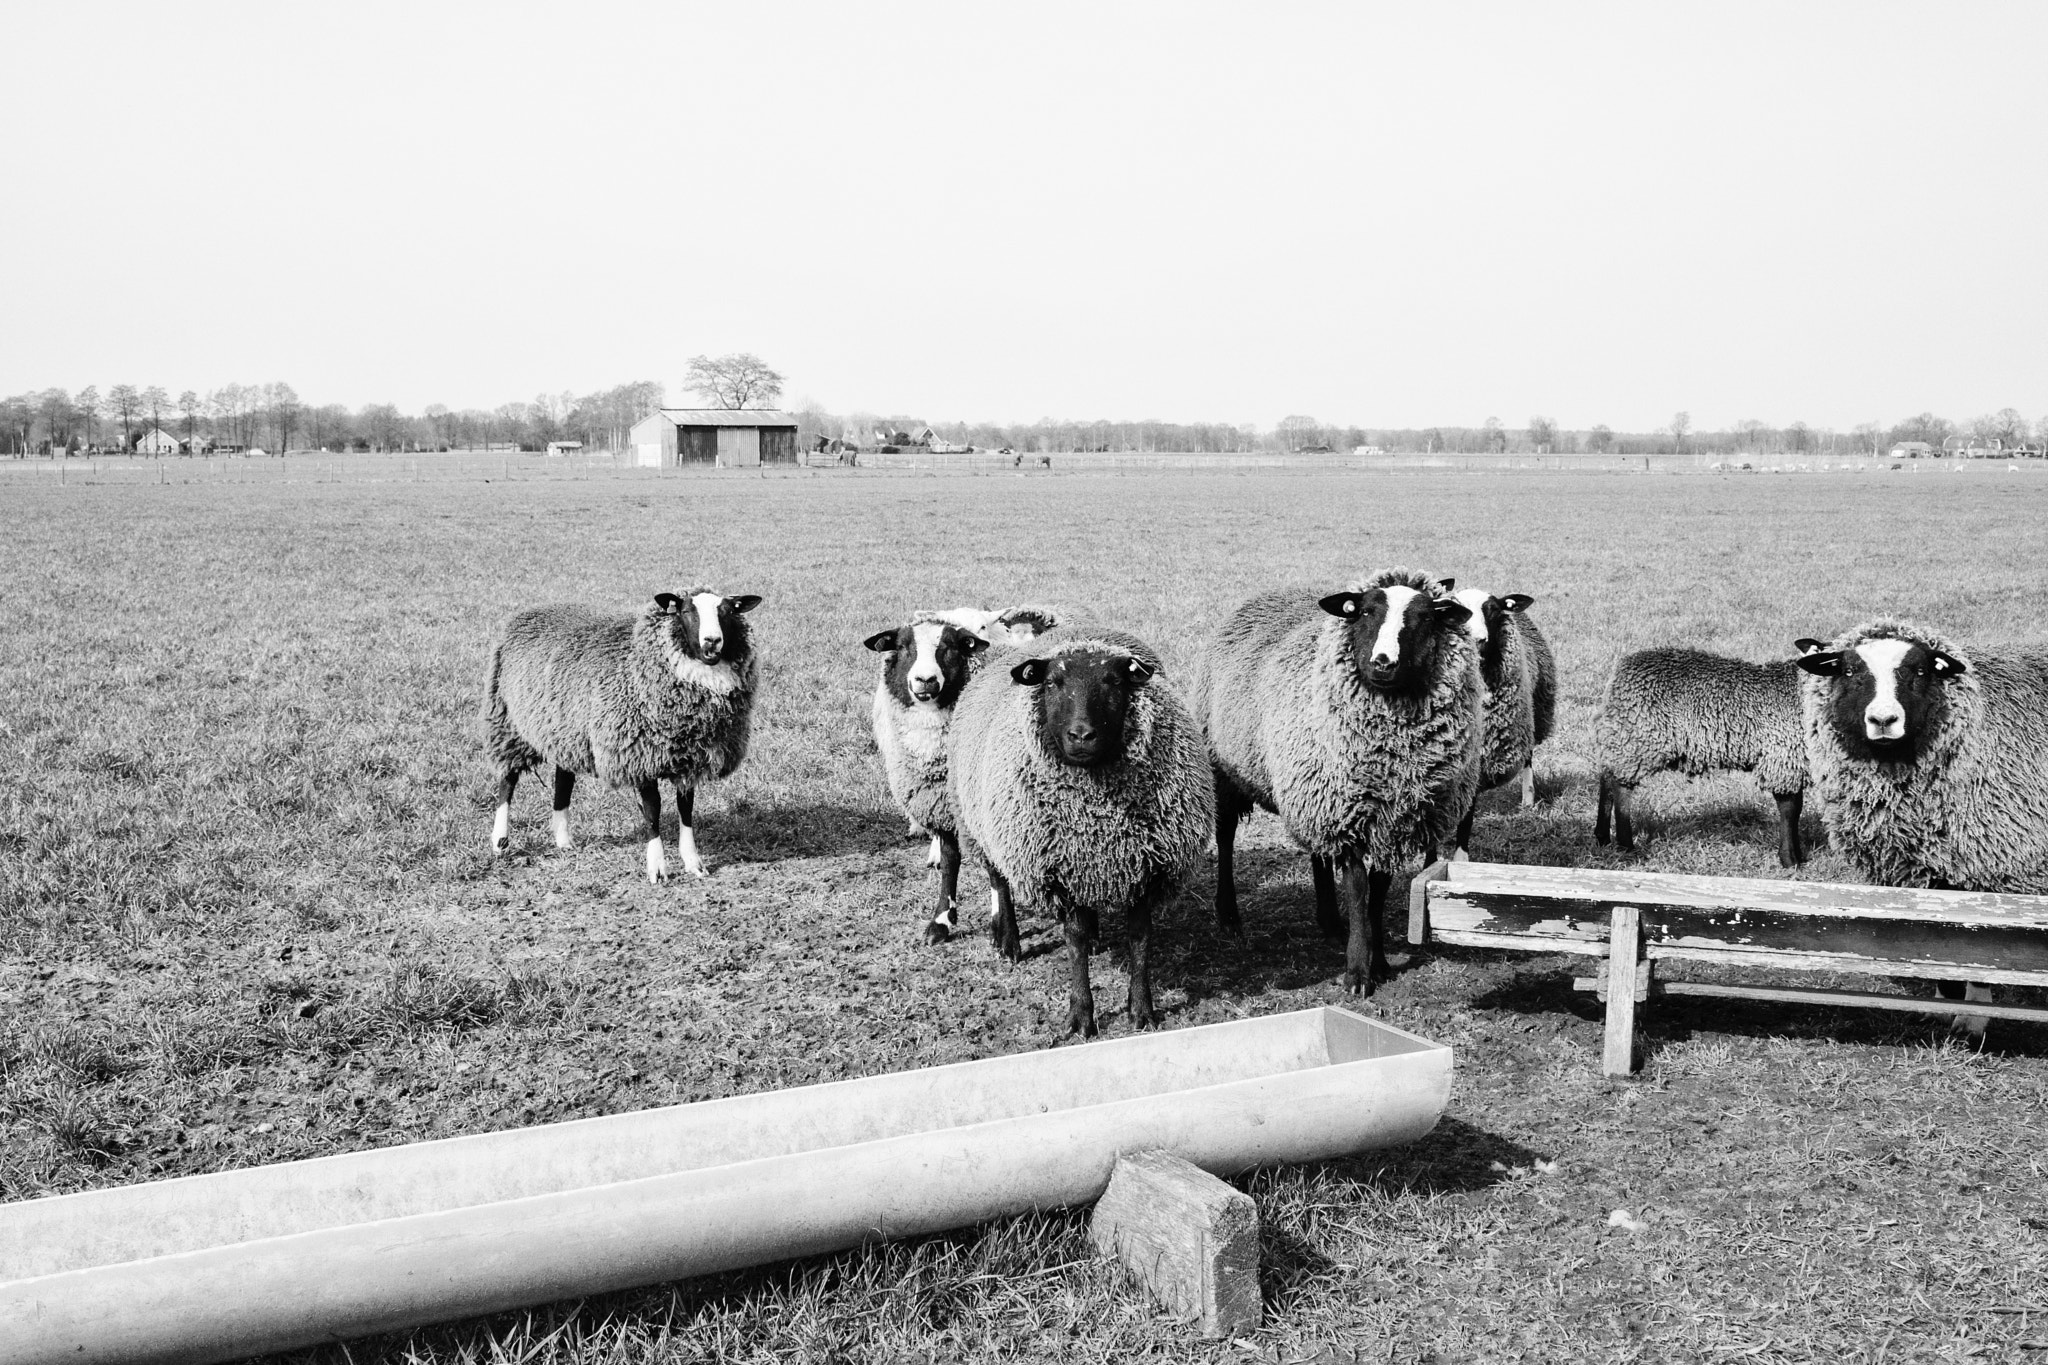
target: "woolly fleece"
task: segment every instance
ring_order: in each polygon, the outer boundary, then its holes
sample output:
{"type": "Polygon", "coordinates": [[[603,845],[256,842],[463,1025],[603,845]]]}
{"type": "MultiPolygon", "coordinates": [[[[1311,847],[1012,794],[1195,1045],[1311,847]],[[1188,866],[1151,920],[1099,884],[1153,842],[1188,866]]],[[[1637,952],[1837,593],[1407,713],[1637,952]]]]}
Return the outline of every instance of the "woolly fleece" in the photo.
{"type": "MultiPolygon", "coordinates": [[[[709,668],[680,649],[672,633],[677,618],[650,604],[629,617],[567,603],[523,610],[508,620],[493,647],[483,711],[487,751],[503,773],[534,771],[545,761],[623,789],[656,779],[672,779],[686,787],[732,774],[746,755],[759,662],[743,620],[734,622],[726,647],[741,656],[709,668]]],[[[697,585],[679,594],[685,598],[711,590],[697,585]]]]}
{"type": "Polygon", "coordinates": [[[1798,670],[1790,660],[1757,664],[1689,648],[1656,648],[1628,654],[1618,662],[1608,684],[1595,725],[1595,742],[1601,768],[1631,787],[1658,771],[1675,770],[1696,776],[1730,769],[1753,772],[1761,789],[1776,796],[1802,792],[1808,784],[1806,749],[1800,720],[1798,670]]]}
{"type": "Polygon", "coordinates": [[[1110,764],[1084,769],[1061,763],[1038,737],[1034,689],[1014,682],[1009,672],[1019,661],[1088,649],[1104,649],[1133,655],[1158,670],[1158,655],[1140,639],[1119,631],[1060,626],[1012,649],[999,650],[967,685],[955,707],[949,742],[950,791],[960,832],[1009,883],[1018,905],[1065,918],[1071,905],[1109,911],[1165,902],[1185,884],[1205,850],[1214,823],[1213,784],[1200,733],[1185,706],[1160,671],[1134,691],[1126,718],[1124,758],[1110,764]]]}
{"type": "Polygon", "coordinates": [[[1547,728],[1539,732],[1537,704],[1543,665],[1549,662],[1549,650],[1539,631],[1523,612],[1510,612],[1501,619],[1502,644],[1497,681],[1482,677],[1483,691],[1480,790],[1487,790],[1520,777],[1547,728]]]}
{"type": "Polygon", "coordinates": [[[1945,683],[1946,715],[1936,714],[1917,762],[1890,765],[1852,757],[1842,748],[1829,715],[1834,680],[1804,674],[1800,680],[1805,742],[1831,841],[1865,877],[1877,884],[2048,895],[2048,647],[2032,645],[1996,650],[1965,651],[1934,632],[1900,620],[1880,619],[1863,623],[1829,644],[1829,650],[1848,650],[1869,639],[1894,638],[1917,642],[1961,660],[1967,671],[1945,683]]]}
{"type": "MultiPolygon", "coordinates": [[[[1316,588],[1267,592],[1244,603],[1224,622],[1203,652],[1192,689],[1194,708],[1207,733],[1217,769],[1250,801],[1278,815],[1291,838],[1309,853],[1333,859],[1349,851],[1374,868],[1391,870],[1449,845],[1476,792],[1479,777],[1483,687],[1475,644],[1463,630],[1445,630],[1438,674],[1421,699],[1391,698],[1365,687],[1358,674],[1348,621],[1320,610],[1316,588]]],[[[1351,586],[1353,590],[1408,585],[1440,598],[1440,586],[1429,576],[1396,567],[1351,586]]]]}

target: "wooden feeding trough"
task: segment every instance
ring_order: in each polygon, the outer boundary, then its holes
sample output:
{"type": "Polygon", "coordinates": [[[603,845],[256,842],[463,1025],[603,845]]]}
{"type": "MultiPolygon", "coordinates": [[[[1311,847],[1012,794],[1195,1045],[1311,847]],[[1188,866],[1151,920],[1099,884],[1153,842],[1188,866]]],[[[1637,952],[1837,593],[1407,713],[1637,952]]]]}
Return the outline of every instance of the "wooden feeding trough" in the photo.
{"type": "Polygon", "coordinates": [[[627,1114],[0,1205],[0,1359],[9,1365],[213,1362],[824,1252],[1099,1198],[1120,1154],[1160,1149],[1218,1175],[1407,1142],[1431,1131],[1448,1097],[1450,1049],[1339,1008],[1325,1008],[1013,1056],[627,1114]]]}
{"type": "Polygon", "coordinates": [[[1656,995],[1697,995],[1954,1015],[1970,1021],[1998,1017],[2048,1022],[2048,1010],[1986,1003],[1990,983],[2048,985],[2048,897],[1468,862],[1438,862],[1425,869],[1411,886],[1409,940],[1601,957],[1597,975],[1573,981],[1607,1002],[1603,1070],[1618,1077],[1634,1070],[1634,1005],[1656,995]],[[1756,985],[1657,980],[1653,966],[1661,958],[1761,967],[1971,982],[1967,1001],[1756,985]]]}

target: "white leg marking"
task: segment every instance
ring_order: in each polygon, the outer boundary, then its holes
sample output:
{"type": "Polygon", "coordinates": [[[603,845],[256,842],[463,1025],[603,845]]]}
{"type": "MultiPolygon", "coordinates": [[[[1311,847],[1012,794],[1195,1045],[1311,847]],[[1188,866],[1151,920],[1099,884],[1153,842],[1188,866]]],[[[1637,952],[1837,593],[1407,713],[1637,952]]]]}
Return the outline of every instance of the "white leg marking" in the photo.
{"type": "Polygon", "coordinates": [[[551,828],[556,848],[566,849],[572,847],[572,841],[570,836],[567,811],[553,811],[551,817],[551,828]]]}
{"type": "Polygon", "coordinates": [[[1469,851],[1461,847],[1454,849],[1448,861],[1453,862],[1467,862],[1471,861],[1469,851]]]}
{"type": "MultiPolygon", "coordinates": [[[[1956,1024],[1959,1029],[1981,1043],[1988,1029],[1991,1017],[1982,1015],[1956,1016],[1956,1024]]],[[[1995,997],[1992,988],[1986,983],[1970,982],[1965,985],[1964,1000],[1991,1003],[1995,997]]]]}
{"type": "Polygon", "coordinates": [[[647,875],[650,883],[659,884],[667,877],[667,865],[662,841],[657,837],[648,841],[646,845],[646,861],[647,875]]]}
{"type": "Polygon", "coordinates": [[[991,905],[991,916],[992,922],[1000,917],[1001,905],[1000,898],[997,892],[992,887],[990,891],[991,905]]]}
{"type": "Polygon", "coordinates": [[[678,852],[685,871],[693,877],[704,878],[707,873],[698,851],[693,828],[688,825],[682,825],[679,832],[678,852]]]}
{"type": "Polygon", "coordinates": [[[492,846],[495,852],[505,852],[509,841],[509,803],[503,803],[497,807],[491,836],[492,846]]]}
{"type": "Polygon", "coordinates": [[[926,861],[926,867],[935,869],[941,866],[942,858],[942,846],[941,841],[937,836],[933,836],[930,845],[926,861]]]}
{"type": "Polygon", "coordinates": [[[1536,803],[1536,790],[1533,772],[1533,762],[1525,766],[1522,776],[1522,789],[1521,804],[1524,809],[1532,808],[1536,803]]]}

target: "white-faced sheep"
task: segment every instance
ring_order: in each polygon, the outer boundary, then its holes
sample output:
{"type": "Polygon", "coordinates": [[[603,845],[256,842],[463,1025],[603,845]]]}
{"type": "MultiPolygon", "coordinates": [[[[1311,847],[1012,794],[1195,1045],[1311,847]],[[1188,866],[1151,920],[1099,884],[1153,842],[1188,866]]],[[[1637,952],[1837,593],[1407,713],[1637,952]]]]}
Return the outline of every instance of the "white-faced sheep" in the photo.
{"type": "Polygon", "coordinates": [[[1103,911],[1120,911],[1126,919],[1131,971],[1129,1014],[1135,1028],[1153,1023],[1148,951],[1153,914],[1182,888],[1204,850],[1213,816],[1212,787],[1200,733],[1181,701],[1158,674],[1157,654],[1134,636],[1111,630],[1060,628],[993,657],[960,694],[949,737],[949,786],[959,832],[981,855],[992,887],[992,938],[998,951],[1013,961],[1021,956],[1016,903],[1057,916],[1070,953],[1069,1031],[1096,1034],[1088,955],[1103,911]]]}
{"type": "Polygon", "coordinates": [[[1866,622],[1798,660],[1805,749],[1831,841],[1867,879],[1885,885],[2048,895],[2048,646],[1965,650],[1935,632],[1899,620],[1866,622]]]}
{"type": "MultiPolygon", "coordinates": [[[[1520,777],[1523,808],[1534,806],[1533,750],[1548,738],[1553,728],[1556,684],[1554,656],[1539,627],[1526,613],[1536,599],[1522,592],[1499,595],[1468,587],[1452,594],[1470,611],[1465,628],[1477,646],[1484,691],[1480,791],[1490,790],[1520,777]]],[[[1468,811],[1457,828],[1455,857],[1469,856],[1473,811],[1468,811]]]]}
{"type": "Polygon", "coordinates": [[[509,618],[493,645],[483,706],[486,747],[499,773],[499,799],[492,834],[493,849],[503,852],[509,843],[509,806],[521,773],[554,764],[552,826],[557,846],[570,846],[567,813],[577,776],[592,776],[612,787],[636,791],[642,805],[646,876],[659,883],[668,873],[660,832],[662,779],[673,782],[679,818],[678,853],[686,873],[705,876],[693,829],[695,786],[733,773],[746,755],[759,664],[744,615],[762,600],[756,595],[725,596],[698,586],[683,594],[661,593],[636,615],[611,614],[572,604],[526,609],[509,618]]]}
{"type": "Polygon", "coordinates": [[[1205,646],[1192,690],[1194,708],[1211,746],[1217,795],[1217,918],[1233,932],[1241,926],[1234,883],[1233,848],[1238,820],[1255,806],[1277,813],[1291,838],[1310,854],[1319,927],[1332,938],[1347,931],[1337,908],[1336,878],[1341,875],[1348,906],[1345,984],[1367,994],[1392,972],[1384,947],[1383,908],[1394,869],[1445,847],[1474,798],[1479,777],[1482,687],[1475,644],[1463,628],[1469,611],[1428,576],[1397,567],[1320,599],[1314,590],[1273,592],[1252,598],[1228,616],[1205,646]]]}
{"type": "MultiPolygon", "coordinates": [[[[1753,772],[1760,787],[1774,797],[1780,815],[1779,860],[1787,868],[1805,860],[1800,823],[1808,778],[1806,751],[1799,718],[1799,675],[1792,660],[1752,663],[1698,650],[1673,647],[1637,651],[1620,658],[1609,681],[1594,728],[1599,775],[1595,837],[1600,844],[1608,843],[1611,815],[1614,836],[1623,851],[1635,849],[1633,797],[1636,786],[1656,772],[1674,770],[1697,776],[1724,770],[1753,772]]],[[[1817,641],[1801,640],[1797,647],[1811,648],[1817,641]]]]}
{"type": "Polygon", "coordinates": [[[1055,625],[1054,615],[1041,607],[1016,607],[1001,612],[969,607],[917,614],[906,623],[868,636],[865,647],[885,656],[872,705],[873,732],[891,794],[908,819],[912,833],[929,833],[932,841],[927,864],[940,872],[937,906],[924,930],[927,943],[944,942],[958,926],[957,891],[960,851],[946,788],[946,737],[954,705],[982,655],[992,645],[1009,647],[1055,625]]]}

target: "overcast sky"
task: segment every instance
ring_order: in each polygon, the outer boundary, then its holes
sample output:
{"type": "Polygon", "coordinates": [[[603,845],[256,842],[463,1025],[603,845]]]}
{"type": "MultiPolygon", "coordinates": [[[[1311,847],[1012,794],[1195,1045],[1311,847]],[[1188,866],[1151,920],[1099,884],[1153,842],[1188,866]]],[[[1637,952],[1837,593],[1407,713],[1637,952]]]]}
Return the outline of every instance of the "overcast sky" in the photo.
{"type": "Polygon", "coordinates": [[[1522,423],[1538,412],[1571,427],[1659,428],[1682,408],[1704,429],[1751,417],[1845,428],[1929,408],[1957,419],[2009,405],[2048,416],[2048,5],[1418,5],[379,4],[12,5],[0,113],[0,392],[127,382],[182,389],[286,379],[309,401],[469,407],[653,377],[677,400],[690,355],[753,350],[789,376],[786,400],[944,420],[1107,417],[1272,424],[1289,412],[1360,425],[1522,423]]]}

